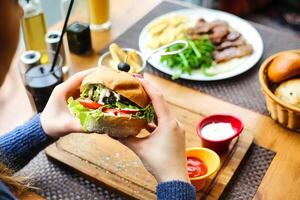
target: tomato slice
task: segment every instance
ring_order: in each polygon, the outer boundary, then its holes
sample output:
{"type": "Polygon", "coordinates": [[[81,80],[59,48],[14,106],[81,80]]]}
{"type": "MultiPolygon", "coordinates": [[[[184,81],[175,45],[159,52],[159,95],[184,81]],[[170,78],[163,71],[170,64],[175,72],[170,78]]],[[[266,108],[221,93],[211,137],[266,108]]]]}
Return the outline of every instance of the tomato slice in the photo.
{"type": "Polygon", "coordinates": [[[120,114],[124,114],[128,115],[135,114],[140,111],[138,110],[120,110],[112,108],[103,108],[102,111],[108,113],[113,113],[114,115],[118,115],[120,112],[120,114]]]}
{"type": "Polygon", "coordinates": [[[104,108],[103,107],[102,112],[109,113],[113,113],[114,115],[118,115],[118,110],[117,109],[109,108],[104,108]]]}
{"type": "Polygon", "coordinates": [[[120,113],[127,114],[135,114],[140,111],[138,110],[120,110],[120,113]]]}
{"type": "Polygon", "coordinates": [[[85,107],[90,109],[94,109],[95,110],[102,106],[103,106],[103,105],[93,101],[89,100],[79,100],[79,103],[85,107]]]}

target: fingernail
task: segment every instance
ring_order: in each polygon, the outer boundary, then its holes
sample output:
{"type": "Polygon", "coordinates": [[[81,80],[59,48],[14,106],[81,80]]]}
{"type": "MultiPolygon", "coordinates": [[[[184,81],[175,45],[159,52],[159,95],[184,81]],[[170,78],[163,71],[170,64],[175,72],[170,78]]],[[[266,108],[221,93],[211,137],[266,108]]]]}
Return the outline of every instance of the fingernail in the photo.
{"type": "Polygon", "coordinates": [[[134,77],[139,78],[143,78],[143,75],[139,74],[133,74],[134,77]]]}

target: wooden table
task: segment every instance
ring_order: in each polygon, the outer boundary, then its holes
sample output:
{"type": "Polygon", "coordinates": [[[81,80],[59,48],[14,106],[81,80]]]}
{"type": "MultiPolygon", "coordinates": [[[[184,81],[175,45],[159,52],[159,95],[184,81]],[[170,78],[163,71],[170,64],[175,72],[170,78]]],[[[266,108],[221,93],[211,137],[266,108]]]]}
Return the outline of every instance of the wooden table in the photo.
{"type": "MultiPolygon", "coordinates": [[[[225,109],[231,113],[241,116],[246,123],[246,128],[257,130],[254,134],[256,143],[277,153],[260,186],[259,187],[254,199],[286,199],[293,200],[300,199],[300,179],[298,178],[300,174],[300,135],[294,132],[282,128],[274,122],[269,117],[254,112],[250,112],[245,109],[241,109],[236,106],[229,103],[222,104],[222,107],[206,107],[207,103],[211,103],[212,99],[207,95],[199,93],[200,100],[198,107],[207,113],[214,113],[221,112],[225,109]]],[[[111,0],[112,4],[112,21],[113,25],[111,31],[93,34],[93,40],[95,51],[92,55],[82,57],[68,54],[67,59],[73,73],[96,65],[98,57],[97,53],[106,45],[118,36],[128,28],[160,2],[160,0],[145,1],[135,0],[111,0]]],[[[30,118],[34,114],[30,106],[26,93],[16,69],[18,56],[16,58],[4,84],[0,90],[0,108],[1,112],[0,123],[0,132],[4,133],[21,124],[30,118]]],[[[60,28],[62,24],[58,24],[52,28],[55,29],[60,28]]],[[[167,92],[172,93],[171,89],[166,88],[167,92]]],[[[193,101],[193,97],[185,99],[193,101]]],[[[216,99],[216,103],[220,101],[216,99]]]]}

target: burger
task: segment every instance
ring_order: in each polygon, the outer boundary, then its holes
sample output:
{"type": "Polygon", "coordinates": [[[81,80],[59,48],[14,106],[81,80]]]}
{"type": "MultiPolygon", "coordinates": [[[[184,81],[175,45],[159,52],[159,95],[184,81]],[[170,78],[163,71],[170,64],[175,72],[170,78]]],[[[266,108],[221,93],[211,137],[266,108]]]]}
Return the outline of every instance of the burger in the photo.
{"type": "Polygon", "coordinates": [[[87,132],[94,132],[102,134],[107,134],[113,137],[120,138],[131,136],[135,136],[150,123],[155,119],[155,113],[148,96],[140,82],[129,73],[118,71],[105,67],[101,67],[84,78],[80,88],[80,97],[75,100],[72,96],[68,100],[68,106],[72,114],[76,116],[80,120],[83,130],[87,132]]]}

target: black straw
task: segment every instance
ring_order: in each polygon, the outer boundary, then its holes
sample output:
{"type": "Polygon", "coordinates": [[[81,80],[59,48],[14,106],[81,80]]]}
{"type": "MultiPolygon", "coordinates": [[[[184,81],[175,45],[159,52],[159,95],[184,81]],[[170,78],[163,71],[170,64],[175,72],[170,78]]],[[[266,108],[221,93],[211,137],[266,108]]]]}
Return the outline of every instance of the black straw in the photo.
{"type": "Polygon", "coordinates": [[[63,37],[66,31],[67,26],[71,12],[74,2],[74,0],[71,0],[68,10],[64,23],[62,31],[60,38],[55,54],[53,61],[52,66],[50,71],[52,72],[54,70],[58,57],[58,56],[60,52],[61,46],[63,41],[63,37]]]}

